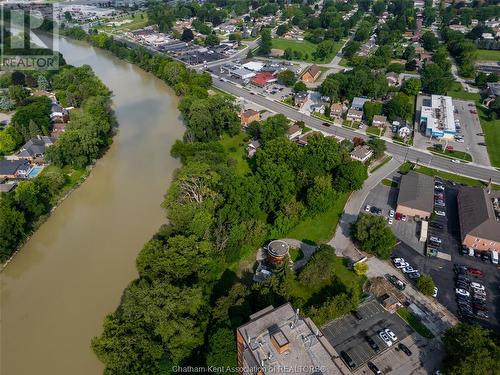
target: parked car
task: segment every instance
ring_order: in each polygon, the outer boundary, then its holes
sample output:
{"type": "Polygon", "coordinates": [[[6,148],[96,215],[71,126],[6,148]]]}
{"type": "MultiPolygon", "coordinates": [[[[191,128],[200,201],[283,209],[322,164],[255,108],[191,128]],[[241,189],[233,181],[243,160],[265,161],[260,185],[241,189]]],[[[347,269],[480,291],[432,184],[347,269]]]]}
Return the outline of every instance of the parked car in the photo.
{"type": "Polygon", "coordinates": [[[444,207],[445,207],[445,205],[444,201],[440,200],[436,200],[434,203],[435,206],[444,207]]]}
{"type": "Polygon", "coordinates": [[[477,311],[476,314],[477,317],[480,318],[485,319],[489,319],[489,316],[487,312],[481,311],[477,311]]]}
{"type": "Polygon", "coordinates": [[[395,219],[398,220],[402,220],[402,216],[404,216],[400,213],[396,213],[395,215],[395,219]]]}
{"type": "Polygon", "coordinates": [[[403,273],[412,273],[417,271],[419,270],[414,269],[410,266],[408,266],[406,267],[401,269],[403,273]]]}
{"type": "Polygon", "coordinates": [[[379,346],[377,345],[373,339],[369,336],[365,336],[365,340],[367,341],[369,345],[375,352],[379,352],[380,350],[379,346]]]}
{"type": "Polygon", "coordinates": [[[400,290],[404,290],[406,286],[406,284],[400,280],[394,275],[388,275],[387,278],[391,284],[393,284],[396,288],[400,290]]]}
{"type": "Polygon", "coordinates": [[[407,356],[411,356],[412,353],[407,346],[401,343],[399,343],[398,346],[399,349],[404,352],[407,356]]]}
{"type": "Polygon", "coordinates": [[[454,267],[455,273],[466,273],[468,271],[468,267],[464,265],[459,264],[455,264],[454,267]]]}
{"type": "Polygon", "coordinates": [[[470,286],[473,288],[479,291],[484,291],[485,289],[484,285],[481,284],[476,282],[472,282],[471,281],[470,286]]]}
{"type": "Polygon", "coordinates": [[[387,328],[384,330],[386,334],[390,337],[390,339],[394,341],[394,342],[398,340],[396,335],[395,335],[393,331],[387,328]]]}
{"type": "Polygon", "coordinates": [[[435,299],[436,297],[437,299],[438,289],[437,287],[434,287],[434,291],[432,295],[435,299]]]}
{"type": "Polygon", "coordinates": [[[418,279],[420,277],[420,273],[417,271],[413,271],[415,272],[409,273],[406,275],[411,279],[418,279]]]}
{"type": "Polygon", "coordinates": [[[405,215],[402,216],[402,221],[406,222],[407,220],[407,216],[405,215]]]}
{"type": "Polygon", "coordinates": [[[410,266],[409,263],[405,262],[400,262],[402,263],[398,263],[394,266],[399,269],[403,269],[408,267],[410,266]]]}
{"type": "Polygon", "coordinates": [[[445,217],[446,215],[447,214],[443,211],[439,210],[436,210],[434,211],[436,215],[445,217]]]}
{"type": "Polygon", "coordinates": [[[469,284],[461,281],[457,281],[456,283],[456,287],[461,289],[468,290],[469,288],[469,284]]]}
{"type": "Polygon", "coordinates": [[[388,224],[391,225],[393,224],[393,218],[389,217],[388,220],[388,224]]]}
{"type": "Polygon", "coordinates": [[[365,212],[370,212],[371,208],[371,206],[370,205],[366,205],[365,208],[365,212]]]}
{"type": "Polygon", "coordinates": [[[470,297],[470,293],[467,291],[461,288],[456,288],[455,291],[457,295],[466,297],[470,297]]]}
{"type": "Polygon", "coordinates": [[[357,366],[356,365],[349,355],[344,351],[341,351],[340,354],[342,358],[349,368],[353,369],[357,366]]]}
{"type": "Polygon", "coordinates": [[[390,338],[388,336],[384,331],[380,331],[382,332],[379,332],[379,336],[384,342],[388,347],[392,346],[392,342],[390,338]]]}
{"type": "Polygon", "coordinates": [[[486,306],[482,304],[475,303],[472,305],[474,309],[482,311],[486,311],[486,313],[489,309],[486,306]]]}
{"type": "Polygon", "coordinates": [[[395,213],[395,211],[391,209],[389,212],[389,217],[392,218],[394,217],[395,213]]]}
{"type": "Polygon", "coordinates": [[[382,373],[375,364],[373,364],[370,360],[367,364],[369,368],[374,374],[378,375],[382,374],[382,373]]]}
{"type": "Polygon", "coordinates": [[[432,242],[441,244],[442,242],[443,241],[439,238],[434,236],[432,236],[428,239],[432,242]]]}
{"type": "Polygon", "coordinates": [[[480,270],[476,268],[468,268],[467,272],[472,275],[476,277],[480,277],[484,276],[484,275],[481,270],[480,270]]]}
{"type": "Polygon", "coordinates": [[[360,313],[356,310],[355,310],[351,311],[351,312],[356,319],[358,320],[362,320],[363,318],[360,313]]]}
{"type": "Polygon", "coordinates": [[[432,222],[431,221],[430,226],[434,228],[442,229],[445,227],[441,224],[436,222],[432,222]]]}

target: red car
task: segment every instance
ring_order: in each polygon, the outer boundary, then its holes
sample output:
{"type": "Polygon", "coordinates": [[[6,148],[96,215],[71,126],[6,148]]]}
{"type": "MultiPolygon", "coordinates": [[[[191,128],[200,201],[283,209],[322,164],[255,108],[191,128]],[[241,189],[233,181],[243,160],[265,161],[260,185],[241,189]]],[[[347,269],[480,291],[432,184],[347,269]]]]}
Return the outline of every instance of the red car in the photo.
{"type": "Polygon", "coordinates": [[[395,215],[395,219],[397,220],[401,220],[403,215],[400,213],[396,213],[395,215]]]}
{"type": "Polygon", "coordinates": [[[476,268],[469,267],[467,271],[470,274],[477,277],[482,277],[484,275],[482,271],[476,268]]]}

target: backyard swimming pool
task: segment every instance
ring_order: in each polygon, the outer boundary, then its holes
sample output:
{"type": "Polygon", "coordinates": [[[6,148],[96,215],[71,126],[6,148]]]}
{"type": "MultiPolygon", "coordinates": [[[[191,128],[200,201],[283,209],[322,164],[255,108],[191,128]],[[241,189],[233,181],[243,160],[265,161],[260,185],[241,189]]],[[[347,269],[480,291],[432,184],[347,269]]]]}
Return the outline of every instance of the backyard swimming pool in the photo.
{"type": "Polygon", "coordinates": [[[45,167],[41,166],[34,166],[29,172],[27,175],[27,178],[33,178],[37,176],[43,169],[45,167]]]}

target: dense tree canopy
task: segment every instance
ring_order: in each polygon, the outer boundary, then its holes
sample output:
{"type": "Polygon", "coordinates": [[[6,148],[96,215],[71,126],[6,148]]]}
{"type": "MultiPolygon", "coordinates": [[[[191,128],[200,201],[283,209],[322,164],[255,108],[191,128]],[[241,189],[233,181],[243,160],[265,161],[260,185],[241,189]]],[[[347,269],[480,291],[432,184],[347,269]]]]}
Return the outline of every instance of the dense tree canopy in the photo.
{"type": "Polygon", "coordinates": [[[351,230],[351,235],[357,242],[362,250],[375,255],[382,259],[388,259],[392,251],[392,249],[396,244],[396,239],[384,217],[369,214],[361,213],[353,224],[351,230]]]}

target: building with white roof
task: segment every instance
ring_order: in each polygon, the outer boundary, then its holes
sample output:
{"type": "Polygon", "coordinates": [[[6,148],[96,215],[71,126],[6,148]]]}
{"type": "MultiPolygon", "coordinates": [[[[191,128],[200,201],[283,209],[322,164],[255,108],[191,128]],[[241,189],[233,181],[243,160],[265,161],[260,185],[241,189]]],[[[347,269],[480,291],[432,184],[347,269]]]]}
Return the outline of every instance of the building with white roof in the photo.
{"type": "Polygon", "coordinates": [[[449,139],[453,139],[456,133],[456,126],[454,118],[454,110],[452,98],[448,96],[432,95],[430,103],[425,103],[429,101],[424,99],[424,105],[422,105],[420,122],[421,126],[425,126],[425,135],[431,137],[449,139]]]}
{"type": "Polygon", "coordinates": [[[250,61],[250,62],[243,64],[242,67],[249,70],[257,72],[260,72],[263,68],[265,64],[261,62],[254,61],[250,61]]]}

